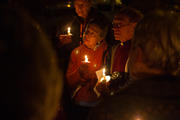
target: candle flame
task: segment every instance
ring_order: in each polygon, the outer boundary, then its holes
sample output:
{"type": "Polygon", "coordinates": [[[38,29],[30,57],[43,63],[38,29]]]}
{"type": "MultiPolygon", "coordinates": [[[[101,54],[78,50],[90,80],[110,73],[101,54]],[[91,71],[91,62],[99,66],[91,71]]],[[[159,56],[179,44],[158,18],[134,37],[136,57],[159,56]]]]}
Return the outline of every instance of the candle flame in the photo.
{"type": "Polygon", "coordinates": [[[85,55],[85,62],[88,63],[89,62],[88,59],[87,55],[85,55]]]}
{"type": "Polygon", "coordinates": [[[103,76],[100,80],[100,82],[104,81],[105,79],[105,82],[109,82],[111,78],[108,74],[106,77],[105,71],[106,73],[106,69],[104,67],[103,70],[103,74],[102,72],[103,76]]]}
{"type": "Polygon", "coordinates": [[[103,68],[103,76],[105,76],[105,72],[106,72],[105,68],[103,68]]]}
{"type": "Polygon", "coordinates": [[[85,57],[84,61],[81,62],[85,63],[90,63],[90,60],[89,62],[88,58],[86,54],[85,57]]]}
{"type": "Polygon", "coordinates": [[[70,35],[71,35],[71,31],[70,33],[71,29],[71,27],[68,27],[67,30],[67,34],[70,35]]]}
{"type": "Polygon", "coordinates": [[[68,5],[66,6],[70,8],[72,6],[70,4],[66,4],[68,5]]]}

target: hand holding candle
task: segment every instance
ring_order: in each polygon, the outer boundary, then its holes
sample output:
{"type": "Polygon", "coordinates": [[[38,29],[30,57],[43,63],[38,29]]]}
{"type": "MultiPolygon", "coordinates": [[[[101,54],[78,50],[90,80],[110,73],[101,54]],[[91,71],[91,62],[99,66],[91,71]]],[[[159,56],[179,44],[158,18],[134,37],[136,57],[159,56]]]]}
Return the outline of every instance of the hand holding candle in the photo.
{"type": "Polygon", "coordinates": [[[111,79],[112,78],[108,75],[106,75],[106,69],[104,68],[102,69],[101,69],[97,71],[96,72],[96,76],[97,74],[98,81],[95,86],[94,90],[95,90],[98,96],[101,94],[106,95],[108,95],[110,91],[109,88],[109,82],[111,79]],[[98,93],[99,91],[99,95],[98,93]]]}
{"type": "Polygon", "coordinates": [[[59,37],[60,42],[60,46],[62,46],[66,44],[68,44],[72,42],[72,38],[71,27],[68,27],[67,29],[67,33],[65,34],[60,34],[59,37]]]}
{"type": "Polygon", "coordinates": [[[100,80],[100,82],[106,82],[106,83],[110,81],[111,77],[110,76],[105,74],[106,70],[104,67],[103,70],[102,76],[103,76],[100,80]]]}
{"type": "Polygon", "coordinates": [[[79,73],[81,78],[86,79],[84,80],[88,81],[92,79],[96,79],[96,75],[94,71],[89,67],[89,64],[81,64],[79,68],[79,73]]]}

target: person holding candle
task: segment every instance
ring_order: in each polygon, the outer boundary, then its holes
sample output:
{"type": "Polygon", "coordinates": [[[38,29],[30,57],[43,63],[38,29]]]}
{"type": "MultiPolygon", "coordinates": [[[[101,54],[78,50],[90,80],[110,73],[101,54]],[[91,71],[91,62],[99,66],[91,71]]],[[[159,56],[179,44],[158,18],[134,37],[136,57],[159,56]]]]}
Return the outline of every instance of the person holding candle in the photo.
{"type": "MultiPolygon", "coordinates": [[[[79,37],[78,41],[80,42],[84,42],[82,41],[83,35],[83,34],[89,21],[90,20],[95,18],[102,17],[103,15],[104,19],[107,19],[99,10],[93,7],[93,0],[73,0],[73,2],[75,10],[76,16],[74,16],[72,23],[70,23],[68,27],[72,27],[73,29],[72,28],[73,36],[71,37],[79,35],[77,36],[79,36],[79,37]]],[[[67,39],[73,39],[69,37],[66,37],[68,38],[62,37],[60,34],[59,38],[61,42],[62,40],[62,42],[68,40],[66,41],[70,41],[70,40],[67,39]]],[[[66,44],[70,43],[70,42],[66,42],[68,43],[64,43],[66,44]]],[[[76,44],[79,45],[79,43],[76,44]]],[[[72,40],[71,43],[72,42],[73,42],[72,40]]]]}
{"type": "MultiPolygon", "coordinates": [[[[75,14],[77,15],[73,16],[72,22],[68,23],[66,27],[64,28],[63,26],[63,29],[65,29],[65,33],[67,28],[67,33],[63,34],[62,33],[58,33],[59,32],[61,31],[59,30],[58,29],[57,35],[58,39],[59,37],[60,43],[59,41],[60,46],[58,47],[63,47],[64,45],[68,45],[73,48],[70,49],[73,49],[78,46],[79,46],[81,40],[82,43],[82,41],[83,33],[87,24],[87,23],[92,16],[90,17],[89,13],[90,13],[92,5],[92,1],[90,0],[73,0],[75,10],[75,14]],[[71,28],[72,28],[72,32],[71,30],[73,36],[69,35],[68,34],[68,29],[71,28]]],[[[59,29],[60,29],[61,28],[57,28],[59,29]]],[[[60,27],[62,27],[61,25],[60,27]]]]}
{"type": "Polygon", "coordinates": [[[128,57],[131,44],[131,40],[133,37],[135,28],[138,22],[142,19],[142,15],[141,12],[133,8],[129,7],[125,7],[121,8],[117,8],[117,10],[115,10],[115,14],[114,16],[112,26],[113,24],[114,37],[117,42],[118,40],[118,43],[114,43],[116,44],[112,46],[107,57],[111,57],[109,61],[108,62],[108,59],[106,64],[110,65],[109,66],[109,72],[112,73],[117,71],[118,72],[128,72],[126,71],[125,71],[125,67],[128,57]]]}
{"type": "Polygon", "coordinates": [[[67,82],[71,91],[72,98],[73,102],[73,106],[72,113],[71,117],[75,119],[81,120],[85,120],[88,113],[89,109],[95,106],[96,106],[100,99],[97,96],[93,89],[96,84],[97,80],[97,78],[95,72],[96,71],[102,67],[103,61],[103,54],[107,47],[107,45],[105,41],[106,37],[107,30],[106,21],[100,18],[99,19],[95,19],[89,22],[88,26],[85,32],[83,40],[83,44],[73,50],[71,54],[71,57],[66,75],[67,79],[67,82]]]}
{"type": "Polygon", "coordinates": [[[132,40],[132,44],[130,52],[129,63],[130,76],[132,80],[130,80],[126,87],[122,88],[118,95],[110,96],[95,108],[92,111],[89,120],[175,120],[179,119],[180,111],[180,103],[179,105],[180,97],[180,39],[180,18],[179,14],[171,11],[165,11],[159,10],[146,15],[144,18],[137,26],[135,32],[134,38],[132,40]]]}
{"type": "MultiPolygon", "coordinates": [[[[102,14],[99,10],[94,8],[92,4],[92,1],[94,0],[72,0],[75,10],[74,8],[73,14],[67,14],[68,17],[65,16],[65,18],[63,15],[61,21],[66,21],[64,22],[60,22],[61,25],[58,26],[56,36],[56,41],[58,41],[56,45],[57,45],[56,49],[58,54],[59,60],[61,62],[65,64],[61,64],[61,68],[63,65],[64,69],[64,72],[66,72],[68,67],[68,61],[69,61],[72,50],[82,44],[83,42],[82,37],[83,39],[83,33],[84,33],[88,23],[89,23],[90,20],[97,19],[98,19],[102,17],[104,18],[102,19],[108,21],[104,14],[102,14]],[[69,36],[68,31],[69,29],[67,28],[71,28],[70,31],[71,34],[69,36]]],[[[65,79],[65,89],[68,87],[65,79]]],[[[65,99],[64,102],[69,101],[69,99],[65,99]]],[[[65,90],[64,89],[65,96],[67,92],[66,90],[65,90]]],[[[110,23],[109,21],[107,25],[105,26],[110,25],[110,23]]],[[[65,98],[69,98],[68,94],[67,97],[63,97],[65,98]]],[[[67,107],[69,103],[66,103],[67,107]]],[[[88,57],[90,56],[88,55],[87,55],[88,57]]],[[[69,107],[66,108],[69,109],[69,107]]]]}
{"type": "Polygon", "coordinates": [[[61,28],[58,27],[57,33],[56,37],[57,36],[60,42],[59,41],[58,47],[64,47],[68,46],[67,50],[68,49],[70,49],[69,51],[71,52],[73,49],[81,44],[83,36],[83,34],[89,21],[90,20],[96,18],[94,17],[98,18],[99,16],[102,17],[103,15],[104,19],[107,19],[99,10],[94,8],[92,2],[94,0],[73,0],[73,2],[75,10],[75,15],[71,19],[72,21],[68,23],[67,24],[65,28],[64,27],[60,26],[61,28]],[[71,35],[68,35],[68,28],[71,28],[71,35]],[[65,34],[61,32],[63,31],[64,33],[64,28],[65,29],[65,33],[67,31],[65,34]],[[60,30],[62,29],[63,27],[63,30],[60,30]]]}
{"type": "Polygon", "coordinates": [[[113,20],[113,25],[114,37],[117,42],[112,46],[108,48],[107,52],[105,56],[105,64],[107,69],[107,73],[112,75],[112,80],[109,82],[108,87],[103,85],[104,84],[99,84],[97,87],[102,94],[110,94],[112,95],[118,92],[118,88],[124,84],[128,78],[128,74],[126,68],[128,58],[131,44],[131,39],[132,39],[134,34],[134,30],[138,22],[142,19],[142,15],[141,12],[133,8],[129,7],[125,7],[121,8],[117,8],[115,11],[115,14],[113,20]],[[106,91],[103,87],[107,88],[106,91]]]}
{"type": "MultiPolygon", "coordinates": [[[[68,64],[69,58],[70,60],[70,55],[73,49],[77,47],[81,44],[83,43],[83,42],[82,38],[88,23],[90,20],[102,18],[107,21],[107,24],[106,24],[110,29],[110,23],[109,19],[97,9],[96,10],[93,6],[93,0],[73,0],[73,2],[75,10],[74,9],[75,13],[72,15],[68,15],[68,19],[66,16],[65,18],[65,22],[62,22],[60,24],[57,28],[56,38],[58,42],[54,43],[56,44],[56,49],[60,59],[64,64],[63,65],[65,71],[66,71],[68,64]],[[70,33],[70,34],[67,33],[71,32],[70,33]]],[[[64,19],[62,20],[63,21],[64,19]]]]}

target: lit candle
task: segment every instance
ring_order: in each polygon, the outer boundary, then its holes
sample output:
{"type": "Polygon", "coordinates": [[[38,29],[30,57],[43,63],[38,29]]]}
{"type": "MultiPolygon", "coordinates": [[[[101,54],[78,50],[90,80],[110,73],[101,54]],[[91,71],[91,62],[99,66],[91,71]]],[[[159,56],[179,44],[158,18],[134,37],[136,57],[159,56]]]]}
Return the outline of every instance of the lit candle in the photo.
{"type": "Polygon", "coordinates": [[[66,4],[68,5],[66,6],[70,8],[71,6],[71,4],[66,4]]]}
{"type": "Polygon", "coordinates": [[[100,81],[101,82],[105,81],[106,83],[110,81],[111,78],[108,74],[106,77],[105,71],[106,73],[106,69],[104,67],[103,70],[103,74],[102,72],[103,76],[100,81]]]}
{"type": "Polygon", "coordinates": [[[107,76],[103,76],[100,81],[101,82],[105,81],[106,83],[110,81],[111,78],[108,74],[107,76]]]}
{"type": "Polygon", "coordinates": [[[85,60],[82,62],[86,63],[90,63],[90,61],[88,61],[88,58],[86,54],[85,56],[85,60]]]}
{"type": "Polygon", "coordinates": [[[67,33],[68,35],[72,35],[71,32],[71,27],[68,27],[67,29],[67,33]]]}

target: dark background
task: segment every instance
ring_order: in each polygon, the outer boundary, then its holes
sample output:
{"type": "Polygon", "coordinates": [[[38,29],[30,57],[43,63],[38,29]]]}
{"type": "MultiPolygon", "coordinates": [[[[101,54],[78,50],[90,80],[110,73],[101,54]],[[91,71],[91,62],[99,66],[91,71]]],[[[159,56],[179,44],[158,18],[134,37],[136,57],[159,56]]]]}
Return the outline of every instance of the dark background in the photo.
{"type": "MultiPolygon", "coordinates": [[[[49,36],[53,43],[56,43],[56,32],[58,28],[57,26],[62,26],[61,29],[63,29],[63,25],[65,25],[72,21],[73,17],[77,13],[75,13],[72,0],[2,0],[1,2],[1,6],[8,3],[16,3],[21,5],[25,7],[25,8],[33,17],[35,19],[39,22],[41,26],[49,36]],[[67,7],[68,4],[72,5],[70,6],[72,7],[67,7]]],[[[112,17],[113,10],[116,6],[120,6],[127,5],[133,7],[139,10],[144,14],[155,9],[162,9],[180,11],[180,0],[93,0],[94,6],[104,13],[111,21],[112,17]],[[117,3],[119,1],[121,4],[117,3]]]]}

